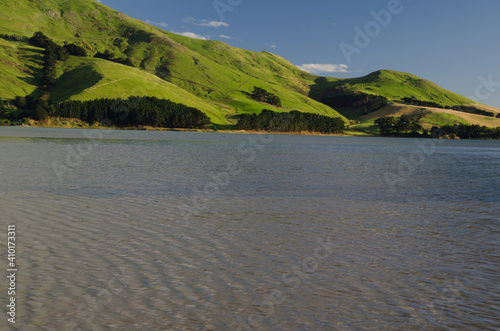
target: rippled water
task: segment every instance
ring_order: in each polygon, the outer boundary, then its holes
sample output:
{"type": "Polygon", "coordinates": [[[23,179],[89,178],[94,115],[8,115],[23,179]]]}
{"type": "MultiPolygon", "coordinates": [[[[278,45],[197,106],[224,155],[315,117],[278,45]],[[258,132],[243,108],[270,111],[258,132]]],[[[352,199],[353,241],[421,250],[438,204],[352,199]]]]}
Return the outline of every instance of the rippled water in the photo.
{"type": "MultiPolygon", "coordinates": [[[[1,247],[5,257],[7,224],[16,224],[18,251],[17,330],[435,330],[500,329],[500,143],[496,141],[457,141],[340,137],[251,135],[166,132],[69,130],[59,129],[0,128],[0,203],[1,247]]],[[[1,281],[1,297],[6,298],[6,282],[1,281]]],[[[7,324],[5,312],[0,326],[7,324]]]]}

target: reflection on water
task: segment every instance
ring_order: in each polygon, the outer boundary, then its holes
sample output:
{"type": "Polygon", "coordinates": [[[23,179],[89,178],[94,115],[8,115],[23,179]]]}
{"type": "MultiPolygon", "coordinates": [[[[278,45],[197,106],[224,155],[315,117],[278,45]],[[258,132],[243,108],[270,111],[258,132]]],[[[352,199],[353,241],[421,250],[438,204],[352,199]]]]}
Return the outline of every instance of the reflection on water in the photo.
{"type": "MultiPolygon", "coordinates": [[[[387,330],[500,329],[500,282],[499,225],[500,143],[489,141],[443,141],[436,144],[434,152],[391,189],[386,174],[397,174],[400,159],[410,159],[416,148],[416,140],[408,139],[284,136],[268,136],[250,145],[253,135],[112,131],[102,133],[74,130],[0,128],[0,164],[2,183],[0,189],[1,227],[16,223],[18,234],[18,330],[387,330]],[[67,167],[57,175],[58,165],[67,167]]],[[[1,292],[6,293],[3,281],[1,292]]]]}

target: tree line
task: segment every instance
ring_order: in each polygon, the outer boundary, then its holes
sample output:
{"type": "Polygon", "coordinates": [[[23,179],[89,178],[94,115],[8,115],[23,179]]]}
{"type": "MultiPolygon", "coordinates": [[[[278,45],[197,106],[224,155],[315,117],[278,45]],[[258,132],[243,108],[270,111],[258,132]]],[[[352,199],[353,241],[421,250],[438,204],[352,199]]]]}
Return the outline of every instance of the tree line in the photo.
{"type": "MultiPolygon", "coordinates": [[[[485,110],[479,109],[475,107],[469,106],[453,106],[452,109],[459,111],[464,112],[481,115],[491,117],[495,117],[495,115],[493,112],[490,112],[485,110]]],[[[499,118],[500,118],[500,112],[496,117],[499,118]]]]}
{"type": "Polygon", "coordinates": [[[449,106],[445,106],[435,102],[425,101],[416,99],[413,95],[412,97],[406,97],[402,98],[402,100],[403,102],[408,104],[421,106],[424,107],[429,107],[447,109],[451,109],[453,108],[449,106]]]}
{"type": "Polygon", "coordinates": [[[204,128],[210,124],[210,119],[202,112],[198,109],[164,99],[160,99],[155,97],[131,97],[127,99],[99,99],[87,101],[69,101],[49,106],[49,116],[55,117],[76,118],[91,124],[98,122],[110,122],[118,126],[149,126],[169,128],[204,128]]]}
{"type": "MultiPolygon", "coordinates": [[[[423,129],[420,123],[421,116],[415,116],[411,117],[406,115],[402,115],[402,116],[398,118],[389,116],[385,117],[381,117],[375,120],[375,124],[379,127],[381,135],[388,136],[399,136],[403,135],[412,136],[418,136],[420,135],[419,131],[423,129]]],[[[423,134],[426,135],[426,132],[423,134]]]]}
{"type": "Polygon", "coordinates": [[[255,100],[277,106],[281,107],[280,106],[282,105],[281,100],[278,96],[264,89],[254,86],[254,89],[250,96],[255,100]]]}
{"type": "MultiPolygon", "coordinates": [[[[430,137],[429,132],[423,129],[423,133],[419,133],[423,128],[419,122],[421,117],[417,116],[411,117],[403,114],[400,118],[390,117],[382,117],[377,119],[375,123],[380,129],[381,135],[388,136],[425,137],[430,137]]],[[[439,136],[456,136],[462,139],[500,139],[500,127],[494,128],[489,128],[485,126],[464,124],[458,125],[445,125],[440,128],[436,127],[431,128],[432,137],[436,138],[439,136]]]]}
{"type": "Polygon", "coordinates": [[[21,42],[28,42],[29,38],[27,37],[13,34],[13,35],[4,34],[0,34],[0,38],[10,41],[21,42]]]}
{"type": "MultiPolygon", "coordinates": [[[[458,111],[470,113],[480,115],[491,117],[495,117],[494,113],[471,106],[463,106],[465,105],[457,106],[445,106],[441,104],[434,102],[418,100],[413,96],[411,97],[405,97],[401,100],[408,104],[421,106],[424,107],[431,107],[445,109],[450,109],[458,111]]],[[[500,118],[500,113],[496,117],[500,118]]]]}
{"type": "Polygon", "coordinates": [[[345,129],[345,122],[340,118],[334,118],[322,115],[310,113],[306,113],[297,111],[292,111],[288,113],[283,113],[275,112],[270,110],[264,109],[259,115],[255,114],[242,114],[237,124],[237,128],[241,130],[248,130],[286,132],[297,132],[304,131],[326,133],[343,133],[345,129]]]}
{"type": "MultiPolygon", "coordinates": [[[[65,42],[63,46],[57,44],[39,30],[33,34],[33,36],[26,40],[32,45],[37,47],[44,48],[43,55],[43,59],[44,63],[41,77],[38,86],[38,91],[28,96],[16,96],[13,103],[19,108],[23,109],[34,110],[34,112],[23,112],[22,116],[32,118],[36,120],[45,120],[49,117],[50,95],[50,88],[55,85],[57,78],[57,68],[58,62],[63,62],[69,59],[69,55],[83,57],[87,57],[88,53],[84,48],[76,44],[65,42]]],[[[102,53],[98,53],[94,56],[126,65],[133,66],[132,61],[128,58],[117,58],[108,51],[102,53]]],[[[18,36],[0,35],[0,37],[12,40],[21,38],[18,36]]]]}
{"type": "Polygon", "coordinates": [[[500,127],[493,128],[489,128],[485,126],[475,125],[459,124],[461,125],[446,125],[440,128],[443,135],[454,135],[462,139],[500,139],[500,127]]]}
{"type": "Polygon", "coordinates": [[[357,91],[351,91],[343,90],[340,94],[332,96],[328,96],[321,99],[321,102],[335,109],[350,109],[359,111],[365,114],[376,111],[389,103],[388,98],[378,95],[369,94],[357,91]]]}
{"type": "MultiPolygon", "coordinates": [[[[210,119],[198,109],[168,100],[151,97],[131,97],[127,99],[103,99],[88,101],[70,101],[51,105],[49,89],[56,83],[56,70],[58,63],[68,60],[70,55],[86,57],[88,55],[85,49],[75,44],[66,43],[62,46],[58,45],[48,37],[41,32],[37,32],[27,40],[33,46],[44,48],[43,55],[44,63],[42,77],[40,78],[38,91],[28,96],[15,96],[14,103],[21,111],[16,113],[4,111],[3,101],[0,105],[0,115],[6,123],[24,118],[31,118],[37,120],[46,120],[49,116],[58,117],[76,118],[91,124],[104,121],[119,126],[150,126],[170,128],[203,128],[210,124],[210,119]]],[[[129,58],[116,58],[109,50],[102,53],[97,53],[95,57],[134,66],[129,58]]],[[[20,39],[16,36],[0,35],[1,38],[20,39]]]]}
{"type": "Polygon", "coordinates": [[[95,58],[99,58],[129,66],[134,67],[134,65],[131,59],[127,57],[124,57],[118,58],[112,53],[108,50],[104,50],[106,51],[104,53],[98,52],[94,55],[95,58]]]}
{"type": "Polygon", "coordinates": [[[42,71],[42,75],[39,81],[38,92],[38,98],[33,95],[27,96],[16,96],[14,100],[14,104],[21,109],[31,109],[36,111],[30,116],[37,120],[45,120],[48,116],[48,109],[50,102],[50,95],[49,90],[56,82],[57,73],[56,69],[59,62],[63,62],[69,59],[70,55],[86,57],[87,53],[86,50],[75,44],[71,44],[67,43],[63,46],[58,45],[40,31],[34,33],[32,37],[27,40],[33,46],[44,48],[43,55],[43,59],[44,63],[42,71]]]}
{"type": "Polygon", "coordinates": [[[45,35],[41,32],[36,32],[29,40],[30,44],[35,46],[44,48],[43,54],[44,56],[44,62],[43,73],[42,77],[40,81],[40,87],[41,93],[48,92],[49,87],[54,85],[56,81],[56,65],[58,61],[66,61],[69,57],[68,50],[58,45],[45,35]]]}

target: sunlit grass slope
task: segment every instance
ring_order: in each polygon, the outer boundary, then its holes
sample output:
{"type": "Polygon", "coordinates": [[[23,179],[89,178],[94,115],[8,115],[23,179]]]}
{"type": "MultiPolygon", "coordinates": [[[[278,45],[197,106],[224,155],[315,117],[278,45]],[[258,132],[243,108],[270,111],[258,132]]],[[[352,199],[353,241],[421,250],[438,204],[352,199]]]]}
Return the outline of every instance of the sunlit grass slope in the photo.
{"type": "Polygon", "coordinates": [[[37,78],[43,65],[42,61],[41,50],[28,45],[15,42],[9,42],[0,38],[0,98],[11,99],[18,95],[26,95],[30,94],[36,89],[37,83],[37,78]]]}
{"type": "Polygon", "coordinates": [[[103,98],[126,98],[130,96],[152,96],[170,100],[200,109],[209,115],[214,122],[222,124],[226,123],[223,113],[216,104],[205,101],[177,86],[149,73],[130,67],[100,59],[72,57],[65,63],[61,74],[52,90],[51,97],[54,102],[60,102],[68,100],[89,100],[103,98]]]}
{"type": "Polygon", "coordinates": [[[318,98],[328,94],[328,90],[334,87],[343,86],[351,90],[363,92],[369,94],[375,94],[387,97],[390,100],[398,101],[406,97],[410,98],[413,97],[418,100],[437,103],[446,106],[453,106],[474,103],[474,101],[442,88],[435,84],[411,74],[389,70],[380,70],[359,78],[346,79],[328,78],[322,78],[318,79],[316,84],[311,92],[313,97],[318,98]]]}
{"type": "MultiPolygon", "coordinates": [[[[74,58],[65,65],[64,71],[52,93],[53,100],[78,99],[87,99],[95,97],[125,97],[134,93],[141,93],[174,98],[189,105],[197,104],[199,109],[208,113],[215,122],[223,124],[231,123],[225,118],[241,112],[259,112],[266,107],[279,111],[299,110],[337,117],[341,115],[331,108],[312,99],[308,95],[312,84],[317,77],[304,72],[282,58],[266,52],[258,53],[231,47],[222,42],[193,39],[167,32],[127,16],[92,0],[56,0],[38,1],[20,0],[15,2],[0,1],[0,33],[21,35],[28,37],[37,31],[41,31],[58,43],[73,42],[85,48],[92,55],[99,51],[109,50],[117,56],[128,56],[140,71],[94,59],[81,60],[78,64],[74,58]],[[281,98],[283,107],[277,108],[250,99],[249,94],[254,86],[263,87],[281,98]]],[[[19,77],[8,72],[4,63],[0,63],[0,70],[4,71],[13,82],[8,93],[1,91],[0,97],[8,98],[29,93],[36,85],[30,83],[22,89],[13,90],[19,77]]],[[[27,48],[26,43],[8,43],[14,48],[27,48]]],[[[28,78],[36,82],[36,72],[32,72],[28,78]]],[[[4,45],[0,44],[1,52],[5,53],[4,45]]],[[[26,61],[21,58],[22,65],[27,65],[26,61]]]]}

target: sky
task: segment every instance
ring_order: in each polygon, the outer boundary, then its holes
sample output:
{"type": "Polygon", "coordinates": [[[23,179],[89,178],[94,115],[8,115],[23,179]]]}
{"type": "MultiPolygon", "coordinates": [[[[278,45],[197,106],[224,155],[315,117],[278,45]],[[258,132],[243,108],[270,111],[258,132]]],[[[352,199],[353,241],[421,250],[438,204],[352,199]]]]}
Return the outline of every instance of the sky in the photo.
{"type": "Polygon", "coordinates": [[[488,105],[500,108],[500,18],[500,0],[302,0],[99,0],[104,4],[116,10],[169,31],[201,39],[221,40],[235,47],[256,51],[268,51],[283,57],[302,69],[318,75],[343,78],[360,77],[380,69],[389,69],[411,73],[435,83],[449,90],[488,105]]]}

